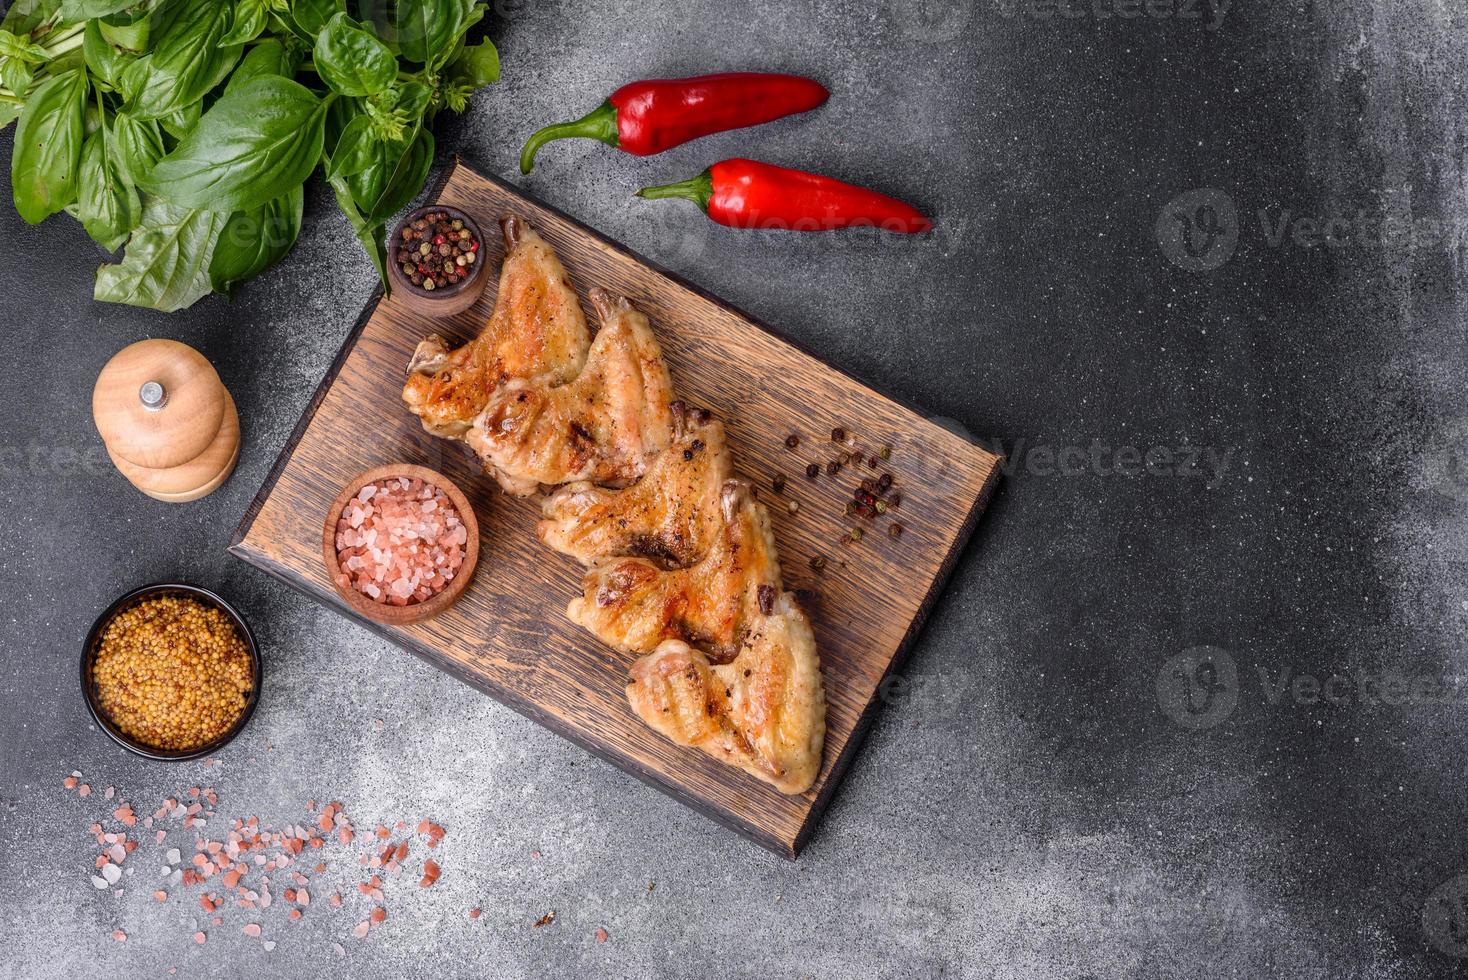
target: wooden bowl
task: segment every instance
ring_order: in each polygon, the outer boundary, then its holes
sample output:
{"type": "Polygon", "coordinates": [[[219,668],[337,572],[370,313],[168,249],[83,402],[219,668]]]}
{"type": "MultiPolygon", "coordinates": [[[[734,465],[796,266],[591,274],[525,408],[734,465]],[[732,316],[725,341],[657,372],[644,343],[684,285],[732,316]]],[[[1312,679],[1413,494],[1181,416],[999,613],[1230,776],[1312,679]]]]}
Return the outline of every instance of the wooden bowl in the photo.
{"type": "Polygon", "coordinates": [[[140,756],[159,761],[184,761],[204,757],[215,752],[236,737],[252,717],[259,699],[263,675],[262,658],[254,636],[242,615],[221,597],[210,591],[184,583],[158,583],[133,590],[118,598],[94,621],[82,648],[80,667],[80,678],[83,695],[91,715],[100,728],[122,747],[140,756]],[[106,629],[117,615],[147,600],[169,596],[190,599],[219,610],[230,620],[248,649],[252,664],[252,688],[242,712],[230,729],[211,742],[196,748],[181,750],[161,749],[136,741],[118,728],[103,708],[92,680],[92,669],[106,629]]]}
{"type": "Polygon", "coordinates": [[[409,464],[389,464],[365,471],[349,481],[327,511],[323,531],[323,555],[329,580],[339,596],[356,614],[373,621],[389,625],[405,625],[426,620],[450,606],[464,590],[473,576],[479,555],[479,528],[473,508],[463,491],[443,474],[425,467],[409,464]],[[344,588],[337,582],[340,573],[335,542],[337,523],[347,503],[367,484],[395,477],[420,480],[443,490],[457,510],[468,534],[464,560],[455,576],[442,591],[421,602],[400,606],[376,602],[350,588],[344,588]]]}
{"type": "Polygon", "coordinates": [[[469,215],[458,209],[443,205],[426,205],[411,212],[393,228],[387,242],[388,258],[387,269],[394,297],[417,312],[430,316],[446,316],[458,313],[472,306],[483,293],[488,281],[487,267],[489,263],[485,254],[485,239],[479,226],[469,215]],[[461,279],[459,283],[430,291],[414,285],[394,258],[401,231],[405,226],[429,213],[445,212],[455,219],[461,220],[481,246],[470,275],[461,279]]]}

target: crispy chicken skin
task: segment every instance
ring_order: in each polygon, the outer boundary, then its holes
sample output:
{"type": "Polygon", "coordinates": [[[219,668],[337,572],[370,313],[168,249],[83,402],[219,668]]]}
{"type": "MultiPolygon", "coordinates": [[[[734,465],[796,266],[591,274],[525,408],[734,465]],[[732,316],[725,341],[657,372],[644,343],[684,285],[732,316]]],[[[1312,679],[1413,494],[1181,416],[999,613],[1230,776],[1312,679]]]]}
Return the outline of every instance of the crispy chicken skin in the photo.
{"type": "Polygon", "coordinates": [[[673,442],[652,460],[641,480],[622,491],[605,489],[589,482],[570,483],[546,498],[537,534],[549,547],[588,564],[612,557],[641,557],[668,569],[689,566],[701,560],[711,547],[721,527],[720,498],[724,484],[731,478],[731,458],[726,448],[723,424],[710,418],[707,410],[688,408],[681,401],[670,405],[674,428],[673,442]]]}
{"type": "Polygon", "coordinates": [[[558,485],[576,480],[621,487],[641,478],[651,455],[667,447],[672,437],[671,382],[660,349],[645,316],[625,299],[594,288],[590,297],[602,323],[579,375],[561,384],[550,377],[512,378],[496,388],[464,438],[507,492],[522,495],[534,493],[541,484],[558,485]]]}
{"type": "Polygon", "coordinates": [[[720,488],[719,507],[704,518],[715,523],[711,545],[703,559],[690,566],[668,570],[645,558],[615,558],[596,564],[583,580],[584,594],[568,604],[568,616],[606,642],[627,652],[647,654],[667,639],[679,639],[706,652],[712,662],[726,663],[737,654],[758,617],[769,614],[784,587],[766,509],[753,498],[751,486],[743,480],[727,480],[720,488]]]}
{"type": "Polygon", "coordinates": [[[564,267],[550,246],[520,218],[512,216],[501,221],[507,252],[501,272],[495,309],[482,332],[471,342],[450,352],[443,338],[434,333],[420,342],[410,362],[403,397],[409,409],[419,416],[425,429],[438,436],[461,438],[484,408],[498,384],[510,378],[546,377],[555,383],[577,377],[585,362],[590,341],[586,320],[564,267]]]}
{"type": "Polygon", "coordinates": [[[788,592],[781,594],[770,615],[761,617],[734,659],[726,665],[712,665],[705,655],[678,640],[667,640],[631,665],[627,694],[634,711],[650,726],[678,744],[697,747],[715,758],[738,766],[786,794],[800,794],[810,787],[819,773],[825,732],[825,704],[819,665],[809,621],[788,592]]]}

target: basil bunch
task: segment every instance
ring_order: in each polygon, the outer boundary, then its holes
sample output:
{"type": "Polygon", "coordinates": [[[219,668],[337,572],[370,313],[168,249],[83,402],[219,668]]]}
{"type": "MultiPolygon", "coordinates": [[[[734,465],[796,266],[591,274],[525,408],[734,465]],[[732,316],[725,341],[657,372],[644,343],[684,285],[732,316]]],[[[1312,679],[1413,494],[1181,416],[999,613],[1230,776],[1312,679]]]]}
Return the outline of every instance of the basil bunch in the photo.
{"type": "Polygon", "coordinates": [[[498,54],[488,39],[469,44],[465,36],[486,14],[482,0],[16,0],[0,23],[0,128],[17,121],[11,175],[15,208],[31,224],[65,210],[108,252],[126,246],[121,261],[98,269],[95,299],[174,311],[260,274],[289,252],[301,228],[304,183],[320,164],[342,210],[386,283],[385,222],[421,191],[435,152],[430,125],[438,109],[463,110],[470,92],[499,78],[498,54]]]}

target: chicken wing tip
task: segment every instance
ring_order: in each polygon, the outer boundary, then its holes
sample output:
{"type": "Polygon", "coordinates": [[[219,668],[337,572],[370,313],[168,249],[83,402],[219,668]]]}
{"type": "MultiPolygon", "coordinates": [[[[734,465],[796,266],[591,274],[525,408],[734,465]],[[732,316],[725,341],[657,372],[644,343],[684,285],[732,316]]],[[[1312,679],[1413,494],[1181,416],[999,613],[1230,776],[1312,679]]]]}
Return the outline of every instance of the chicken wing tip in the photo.
{"type": "Polygon", "coordinates": [[[507,215],[501,219],[500,224],[503,236],[508,249],[515,249],[523,239],[526,225],[524,219],[516,215],[507,215]]]}

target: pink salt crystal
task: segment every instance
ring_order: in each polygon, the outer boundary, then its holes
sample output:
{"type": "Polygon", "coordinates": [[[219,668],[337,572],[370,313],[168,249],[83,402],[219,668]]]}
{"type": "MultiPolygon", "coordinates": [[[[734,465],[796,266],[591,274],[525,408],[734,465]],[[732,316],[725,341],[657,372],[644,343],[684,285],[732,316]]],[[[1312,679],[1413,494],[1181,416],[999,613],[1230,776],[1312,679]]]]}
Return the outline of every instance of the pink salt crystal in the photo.
{"type": "Polygon", "coordinates": [[[193,938],[196,944],[203,945],[207,940],[206,934],[201,931],[196,931],[193,938]]]}
{"type": "Polygon", "coordinates": [[[123,930],[119,929],[113,932],[112,936],[115,941],[122,942],[128,938],[126,934],[123,930]]]}
{"type": "Polygon", "coordinates": [[[370,929],[370,921],[364,920],[354,927],[352,931],[353,936],[359,939],[366,938],[370,929]]]}
{"type": "Polygon", "coordinates": [[[80,796],[85,797],[89,795],[91,791],[89,784],[81,784],[78,788],[78,792],[80,796]]]}
{"type": "Polygon", "coordinates": [[[261,926],[255,923],[249,923],[244,926],[242,930],[245,935],[252,937],[257,937],[261,935],[261,926]]]}

